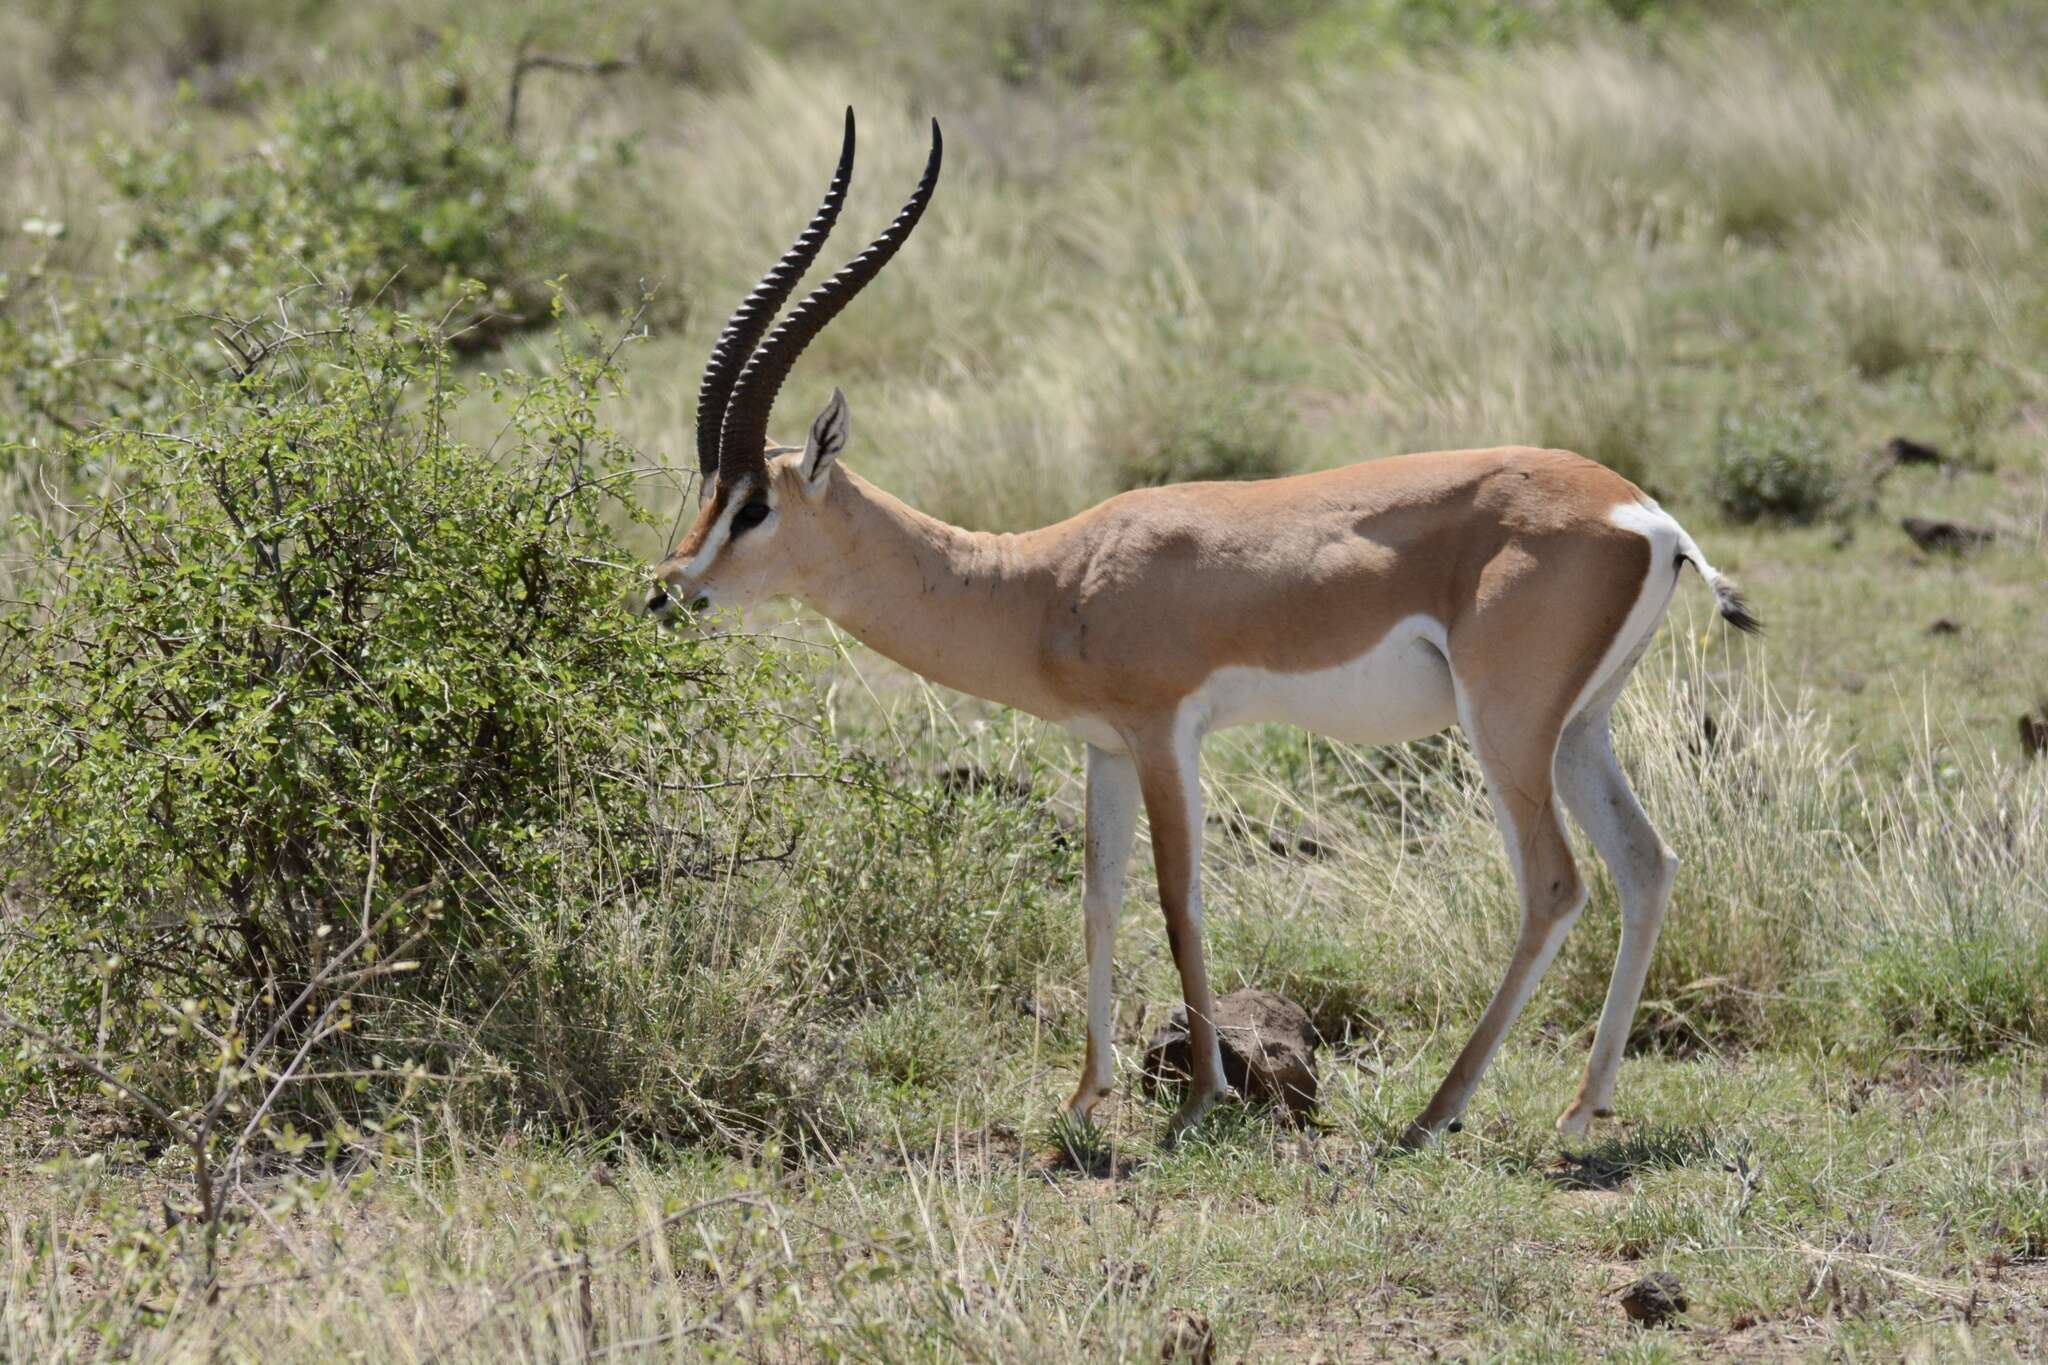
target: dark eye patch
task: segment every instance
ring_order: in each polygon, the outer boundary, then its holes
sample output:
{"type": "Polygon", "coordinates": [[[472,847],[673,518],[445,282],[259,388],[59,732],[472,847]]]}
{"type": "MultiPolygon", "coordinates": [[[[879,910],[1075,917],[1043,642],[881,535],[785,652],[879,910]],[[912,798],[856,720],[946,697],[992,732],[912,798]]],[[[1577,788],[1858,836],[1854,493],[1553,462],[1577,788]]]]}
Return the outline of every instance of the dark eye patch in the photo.
{"type": "Polygon", "coordinates": [[[735,536],[762,523],[767,517],[771,509],[765,502],[751,501],[746,503],[735,513],[732,524],[732,534],[735,536]]]}

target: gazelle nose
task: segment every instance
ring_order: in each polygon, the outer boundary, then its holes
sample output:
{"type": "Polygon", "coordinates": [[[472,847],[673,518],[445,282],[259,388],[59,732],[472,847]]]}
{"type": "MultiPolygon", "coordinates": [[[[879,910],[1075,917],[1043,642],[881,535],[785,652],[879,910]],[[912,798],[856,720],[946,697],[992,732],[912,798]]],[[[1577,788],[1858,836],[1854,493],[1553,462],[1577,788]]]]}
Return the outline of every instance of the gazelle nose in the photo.
{"type": "Polygon", "coordinates": [[[662,585],[656,584],[650,589],[645,602],[645,609],[648,614],[658,616],[666,615],[673,607],[673,601],[662,585]]]}

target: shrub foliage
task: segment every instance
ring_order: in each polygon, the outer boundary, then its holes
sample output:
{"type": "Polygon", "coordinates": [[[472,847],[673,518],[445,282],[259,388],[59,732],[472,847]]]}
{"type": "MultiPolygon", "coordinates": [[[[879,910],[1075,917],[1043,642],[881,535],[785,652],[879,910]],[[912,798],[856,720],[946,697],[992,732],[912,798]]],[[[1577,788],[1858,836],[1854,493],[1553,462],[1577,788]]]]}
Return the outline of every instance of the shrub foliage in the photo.
{"type": "MultiPolygon", "coordinates": [[[[451,63],[434,63],[398,82],[353,81],[309,87],[260,125],[252,152],[225,156],[182,122],[139,142],[104,144],[100,164],[134,227],[105,271],[88,277],[37,268],[0,280],[0,469],[16,461],[8,446],[50,448],[108,418],[161,427],[184,419],[220,365],[223,347],[247,351],[261,341],[237,320],[266,317],[297,333],[320,333],[349,318],[430,324],[456,353],[485,350],[516,330],[550,323],[558,278],[573,274],[578,297],[604,309],[628,306],[640,292],[627,245],[542,184],[532,165],[451,63]]],[[[298,372],[301,383],[322,384],[331,371],[318,365],[298,372]]],[[[71,445],[72,460],[115,452],[71,445]]]]}
{"type": "Polygon", "coordinates": [[[456,72],[441,66],[403,85],[357,81],[312,87],[282,112],[254,155],[217,163],[189,134],[111,150],[106,159],[112,183],[139,218],[129,246],[165,278],[208,282],[223,293],[222,312],[261,312],[271,282],[317,277],[328,295],[426,318],[455,314],[449,342],[457,350],[476,350],[515,328],[548,321],[550,278],[572,269],[580,288],[611,304],[629,297],[633,282],[601,264],[628,256],[623,244],[542,189],[530,164],[456,72]]]}
{"type": "Polygon", "coordinates": [[[1834,510],[1842,494],[1842,478],[1824,438],[1810,421],[1797,414],[1784,416],[1761,413],[1727,413],[1722,417],[1710,472],[1712,494],[1721,511],[1733,521],[1745,523],[1770,520],[1806,525],[1834,510]]]}
{"type": "Polygon", "coordinates": [[[0,744],[17,804],[8,872],[34,893],[37,978],[63,1027],[122,1055],[148,1057],[165,1007],[207,1022],[213,1033],[262,1027],[317,971],[328,948],[382,923],[365,956],[404,950],[416,965],[393,1004],[497,1024],[490,1045],[522,1056],[521,1027],[586,995],[573,957],[553,951],[565,927],[608,896],[647,897],[773,851],[773,807],[755,802],[718,823],[684,821],[675,793],[716,783],[734,746],[760,737],[768,666],[703,641],[663,637],[619,610],[631,576],[610,519],[636,511],[627,454],[595,416],[609,360],[565,349],[559,374],[506,391],[510,437],[492,454],[450,437],[447,416],[458,396],[437,346],[351,329],[214,389],[188,435],[114,431],[92,439],[121,480],[64,528],[27,526],[42,588],[5,616],[13,684],[0,706],[0,744]],[[314,364],[329,372],[318,392],[295,377],[314,364]]]}

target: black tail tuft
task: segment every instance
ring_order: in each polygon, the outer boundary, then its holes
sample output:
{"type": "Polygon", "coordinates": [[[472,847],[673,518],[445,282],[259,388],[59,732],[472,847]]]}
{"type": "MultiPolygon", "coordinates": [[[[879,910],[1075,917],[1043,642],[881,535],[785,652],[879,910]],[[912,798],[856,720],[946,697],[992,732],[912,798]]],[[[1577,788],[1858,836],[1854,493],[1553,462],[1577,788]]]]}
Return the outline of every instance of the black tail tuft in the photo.
{"type": "Polygon", "coordinates": [[[1750,610],[1742,594],[1729,580],[1710,567],[1687,538],[1676,556],[1675,568],[1681,571],[1689,562],[1710,585],[1716,596],[1718,612],[1732,627],[1746,634],[1763,635],[1764,625],[1750,610]]]}
{"type": "Polygon", "coordinates": [[[1763,623],[1751,613],[1745,600],[1740,592],[1724,580],[1714,585],[1719,613],[1732,627],[1746,634],[1759,635],[1764,633],[1763,623]]]}

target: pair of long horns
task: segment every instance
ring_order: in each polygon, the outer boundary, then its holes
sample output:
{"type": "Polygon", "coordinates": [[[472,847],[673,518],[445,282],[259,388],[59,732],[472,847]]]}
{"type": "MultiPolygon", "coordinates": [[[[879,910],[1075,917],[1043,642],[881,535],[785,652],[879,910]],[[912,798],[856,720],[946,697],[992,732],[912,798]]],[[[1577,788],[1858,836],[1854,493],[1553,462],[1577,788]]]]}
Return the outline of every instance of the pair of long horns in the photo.
{"type": "Polygon", "coordinates": [[[849,106],[838,165],[819,208],[800,235],[732,314],[712,351],[700,384],[697,423],[697,447],[701,474],[707,490],[714,478],[728,482],[747,474],[764,475],[767,428],[775,396],[802,351],[892,258],[916,225],[935,190],[942,158],[942,138],[937,120],[932,120],[930,153],[919,183],[893,221],[868,247],[806,296],[762,343],[761,334],[823,246],[840,212],[853,170],[856,120],[849,106]]]}

